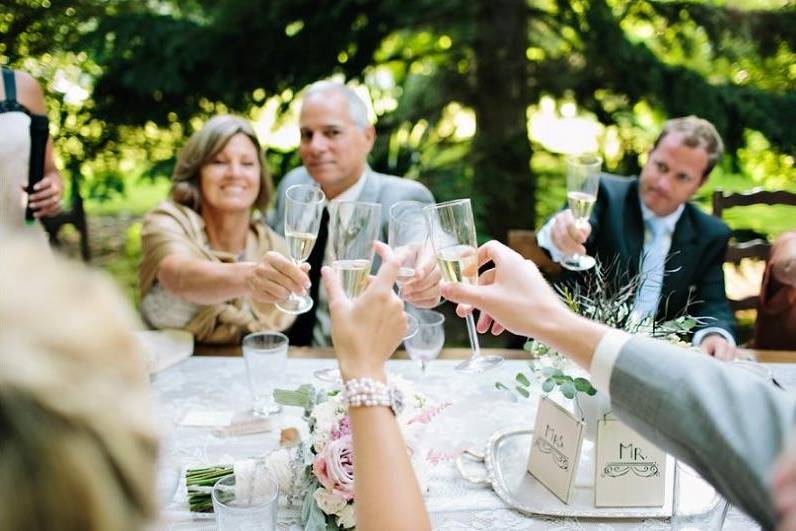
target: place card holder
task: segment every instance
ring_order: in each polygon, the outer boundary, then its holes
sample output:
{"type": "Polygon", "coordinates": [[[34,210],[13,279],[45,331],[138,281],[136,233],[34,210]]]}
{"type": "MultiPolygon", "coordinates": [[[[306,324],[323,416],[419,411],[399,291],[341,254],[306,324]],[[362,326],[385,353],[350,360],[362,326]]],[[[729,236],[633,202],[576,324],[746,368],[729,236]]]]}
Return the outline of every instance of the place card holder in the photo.
{"type": "Polygon", "coordinates": [[[666,492],[667,455],[633,430],[609,414],[597,422],[597,447],[595,464],[594,507],[660,507],[664,505],[666,492]]]}
{"type": "Polygon", "coordinates": [[[531,447],[527,467],[528,472],[547,488],[564,503],[568,503],[573,482],[579,464],[583,434],[583,422],[548,397],[542,397],[539,403],[531,447]]]}

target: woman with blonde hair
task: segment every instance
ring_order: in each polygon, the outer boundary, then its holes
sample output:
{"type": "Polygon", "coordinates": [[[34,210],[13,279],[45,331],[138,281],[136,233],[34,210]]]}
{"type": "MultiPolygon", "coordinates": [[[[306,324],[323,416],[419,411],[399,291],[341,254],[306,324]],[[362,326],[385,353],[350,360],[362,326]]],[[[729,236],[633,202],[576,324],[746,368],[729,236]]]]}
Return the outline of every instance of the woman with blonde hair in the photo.
{"type": "Polygon", "coordinates": [[[87,271],[80,265],[53,258],[52,253],[32,238],[5,239],[0,233],[0,271],[0,392],[0,477],[4,489],[0,501],[0,529],[35,531],[94,531],[146,529],[156,515],[156,470],[157,442],[152,415],[149,383],[132,329],[140,326],[134,312],[110,280],[100,273],[87,271]]]}
{"type": "Polygon", "coordinates": [[[304,293],[309,281],[306,268],[296,267],[287,257],[287,249],[285,241],[260,220],[271,197],[273,186],[265,165],[262,149],[251,124],[240,117],[225,115],[214,117],[190,138],[178,157],[172,180],[170,199],[160,204],[145,217],[142,233],[143,259],[139,270],[142,314],[148,324],[156,328],[178,328],[190,331],[200,343],[238,343],[242,334],[258,330],[282,330],[292,324],[294,317],[277,309],[274,304],[287,298],[291,292],[304,293]]]}

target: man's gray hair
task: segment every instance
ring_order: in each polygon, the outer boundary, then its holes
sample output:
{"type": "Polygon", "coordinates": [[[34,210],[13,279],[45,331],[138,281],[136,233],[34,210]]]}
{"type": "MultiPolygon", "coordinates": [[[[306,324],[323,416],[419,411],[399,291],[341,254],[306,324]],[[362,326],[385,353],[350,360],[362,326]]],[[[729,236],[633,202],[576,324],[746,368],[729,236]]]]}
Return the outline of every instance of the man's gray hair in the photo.
{"type": "Polygon", "coordinates": [[[333,92],[340,94],[345,98],[348,104],[348,111],[349,117],[355,125],[363,129],[369,126],[367,106],[354,90],[342,83],[328,80],[323,80],[314,83],[308,87],[304,95],[305,99],[311,96],[333,92]]]}

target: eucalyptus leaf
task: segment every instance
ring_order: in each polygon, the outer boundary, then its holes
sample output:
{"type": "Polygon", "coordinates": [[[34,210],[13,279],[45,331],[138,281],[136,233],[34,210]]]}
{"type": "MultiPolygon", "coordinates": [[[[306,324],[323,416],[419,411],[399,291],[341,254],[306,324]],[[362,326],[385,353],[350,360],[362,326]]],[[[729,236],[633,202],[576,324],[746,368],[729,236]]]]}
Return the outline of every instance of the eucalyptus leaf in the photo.
{"type": "Polygon", "coordinates": [[[577,391],[575,387],[570,381],[561,385],[559,389],[564,396],[569,399],[573,399],[577,391]]]}
{"type": "Polygon", "coordinates": [[[520,386],[515,386],[515,389],[517,393],[521,395],[525,398],[529,398],[530,394],[528,390],[520,386]]]}
{"type": "Polygon", "coordinates": [[[510,391],[510,390],[507,386],[500,382],[495,382],[495,388],[499,389],[500,390],[510,391]]]}
{"type": "Polygon", "coordinates": [[[544,381],[542,385],[542,389],[545,393],[549,393],[550,392],[554,389],[555,385],[555,382],[551,379],[549,378],[544,381]]]}
{"type": "Polygon", "coordinates": [[[592,387],[590,382],[587,379],[580,377],[575,378],[573,382],[576,389],[581,392],[586,392],[592,387]]]}
{"type": "Polygon", "coordinates": [[[522,373],[517,373],[515,378],[520,384],[521,385],[525,387],[529,387],[530,386],[530,382],[526,376],[522,373]]]}

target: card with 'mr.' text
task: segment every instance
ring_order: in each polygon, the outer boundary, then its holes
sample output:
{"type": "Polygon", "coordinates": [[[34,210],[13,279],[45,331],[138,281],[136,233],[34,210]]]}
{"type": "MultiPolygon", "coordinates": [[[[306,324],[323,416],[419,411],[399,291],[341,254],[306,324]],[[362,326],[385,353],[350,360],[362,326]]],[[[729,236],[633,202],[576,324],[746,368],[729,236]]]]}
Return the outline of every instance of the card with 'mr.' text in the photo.
{"type": "Polygon", "coordinates": [[[539,403],[527,469],[535,478],[566,504],[568,503],[571,487],[578,468],[583,434],[583,423],[564,408],[547,397],[543,397],[539,403]]]}
{"type": "Polygon", "coordinates": [[[615,418],[609,417],[598,422],[595,473],[595,507],[659,507],[664,505],[666,490],[667,457],[665,453],[627,426],[615,418]]]}

